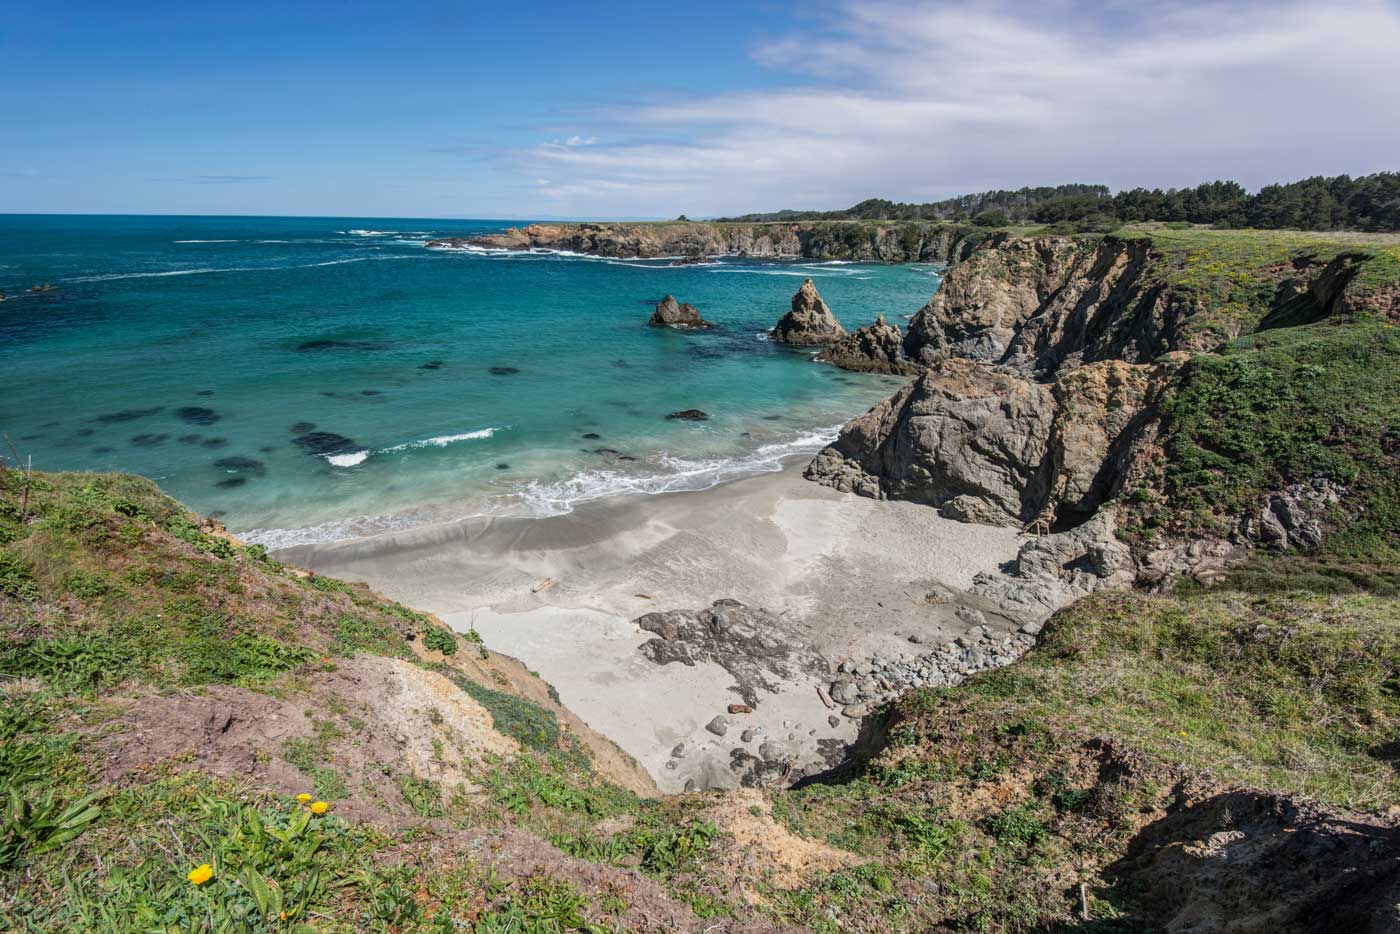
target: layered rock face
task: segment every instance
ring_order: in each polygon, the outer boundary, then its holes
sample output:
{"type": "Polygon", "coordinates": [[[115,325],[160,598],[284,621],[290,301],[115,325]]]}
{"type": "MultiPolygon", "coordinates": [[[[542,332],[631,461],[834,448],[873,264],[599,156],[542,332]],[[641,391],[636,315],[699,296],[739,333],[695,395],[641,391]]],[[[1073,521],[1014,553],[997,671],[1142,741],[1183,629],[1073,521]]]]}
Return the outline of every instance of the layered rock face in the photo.
{"type": "Polygon", "coordinates": [[[964,259],[987,235],[986,231],[935,222],[835,222],[739,223],[685,222],[655,224],[591,223],[569,224],[534,224],[483,237],[442,239],[429,242],[429,248],[458,249],[562,250],[611,257],[717,256],[721,255],[772,258],[846,259],[859,261],[952,263],[964,259]]]}
{"type": "Polygon", "coordinates": [[[667,294],[656,307],[648,322],[649,326],[660,327],[694,328],[698,329],[712,327],[711,323],[703,320],[696,308],[689,303],[678,303],[674,296],[667,294]]]}
{"type": "Polygon", "coordinates": [[[984,501],[992,508],[986,514],[1005,523],[1030,520],[1040,497],[1040,466],[1048,445],[1053,419],[1052,395],[1048,387],[965,359],[942,360],[912,383],[845,426],[836,442],[819,453],[804,475],[834,488],[877,498],[907,499],[938,507],[963,497],[984,501]]]}
{"type": "Polygon", "coordinates": [[[1051,386],[979,362],[954,358],[940,361],[908,386],[845,426],[837,440],[817,455],[804,476],[837,489],[877,498],[905,499],[936,506],[948,518],[987,524],[1041,524],[1043,529],[1084,520],[1119,491],[1133,457],[1133,445],[1144,423],[1156,417],[1152,406],[1178,361],[1146,366],[1107,361],[1076,369],[1051,386]]]}
{"type": "Polygon", "coordinates": [[[888,324],[882,314],[873,324],[862,327],[832,344],[816,356],[817,361],[830,363],[848,370],[896,375],[911,375],[918,372],[920,367],[905,358],[902,349],[902,336],[898,327],[888,324]]]}
{"type": "Polygon", "coordinates": [[[848,334],[821,297],[812,281],[809,277],[792,298],[790,311],[781,318],[771,333],[776,340],[784,343],[801,346],[822,346],[830,344],[848,334]]]}
{"type": "MultiPolygon", "coordinates": [[[[1361,257],[1340,254],[1324,261],[1303,252],[1289,262],[1266,264],[1232,275],[1191,276],[1199,256],[1166,256],[1151,238],[1012,237],[998,234],[949,271],[939,291],[915,316],[902,343],[909,362],[931,367],[925,375],[850,424],[809,466],[806,476],[828,485],[873,497],[908,499],[937,506],[945,517],[980,523],[1024,523],[1039,533],[1083,523],[1126,488],[1152,487],[1165,455],[1156,441],[1164,420],[1160,402],[1192,352],[1211,351],[1247,330],[1300,323],[1356,310],[1390,315],[1394,288],[1357,279],[1361,257]],[[1264,300],[1238,308],[1200,284],[1247,282],[1264,300]]],[[[1240,527],[1237,538],[1253,542],[1317,543],[1322,535],[1315,520],[1293,520],[1306,511],[1283,490],[1240,527]]],[[[1214,561],[1230,549],[1211,546],[1195,555],[1157,555],[1154,563],[1168,569],[1187,560],[1214,561]]],[[[851,338],[827,350],[827,356],[853,356],[861,346],[851,338]]],[[[869,355],[888,360],[886,334],[869,355]]]]}

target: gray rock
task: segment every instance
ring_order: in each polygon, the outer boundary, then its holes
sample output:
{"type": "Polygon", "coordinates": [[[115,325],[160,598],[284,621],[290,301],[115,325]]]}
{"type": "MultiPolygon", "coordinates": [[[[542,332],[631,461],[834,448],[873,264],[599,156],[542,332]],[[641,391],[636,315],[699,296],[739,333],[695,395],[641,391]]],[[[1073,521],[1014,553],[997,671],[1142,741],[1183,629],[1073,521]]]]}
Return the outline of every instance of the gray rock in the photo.
{"type": "Polygon", "coordinates": [[[652,326],[666,326],[682,328],[709,328],[711,324],[703,320],[695,307],[688,303],[680,303],[669,293],[657,305],[648,323],[652,326]]]}
{"type": "Polygon", "coordinates": [[[784,343],[805,346],[816,346],[827,345],[847,335],[845,330],[822,299],[813,283],[809,277],[792,298],[790,311],[781,318],[772,332],[774,339],[784,343]]]}
{"type": "Polygon", "coordinates": [[[883,315],[879,315],[874,323],[836,340],[816,356],[817,361],[830,363],[848,370],[899,375],[914,375],[921,367],[905,358],[902,349],[902,336],[898,327],[887,323],[883,315]]]}
{"type": "Polygon", "coordinates": [[[726,734],[729,724],[727,719],[723,716],[716,716],[706,725],[705,729],[714,735],[722,737],[726,734]]]}
{"type": "Polygon", "coordinates": [[[974,608],[966,606],[959,606],[955,612],[956,619],[971,627],[981,627],[985,629],[986,620],[984,615],[978,610],[974,608]]]}
{"type": "Polygon", "coordinates": [[[684,741],[674,746],[671,752],[671,756],[678,759],[684,757],[686,752],[686,747],[684,741]]]}
{"type": "Polygon", "coordinates": [[[844,708],[842,712],[844,716],[854,719],[860,719],[867,715],[869,711],[867,706],[859,704],[855,705],[849,705],[844,708]]]}
{"type": "Polygon", "coordinates": [[[752,742],[755,736],[754,730],[751,728],[749,729],[745,729],[741,734],[740,738],[742,743],[748,743],[752,742]]]}
{"type": "Polygon", "coordinates": [[[834,728],[838,727],[841,721],[839,717],[833,714],[828,716],[827,720],[829,727],[834,728]]]}
{"type": "Polygon", "coordinates": [[[855,685],[851,681],[841,680],[832,683],[829,690],[830,696],[835,703],[841,705],[847,705],[857,702],[859,698],[859,693],[855,685]]]}

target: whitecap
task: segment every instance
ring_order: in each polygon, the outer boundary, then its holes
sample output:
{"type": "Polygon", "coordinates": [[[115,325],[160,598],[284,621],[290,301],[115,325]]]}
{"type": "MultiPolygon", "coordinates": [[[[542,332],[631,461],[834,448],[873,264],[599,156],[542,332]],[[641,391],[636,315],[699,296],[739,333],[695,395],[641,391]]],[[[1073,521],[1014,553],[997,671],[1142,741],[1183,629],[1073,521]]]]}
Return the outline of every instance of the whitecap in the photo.
{"type": "Polygon", "coordinates": [[[214,273],[239,272],[262,272],[314,268],[375,260],[403,260],[420,258],[416,255],[378,255],[348,258],[315,263],[280,266],[201,268],[158,272],[124,273],[77,277],[60,281],[75,282],[87,282],[106,281],[136,278],[177,276],[214,273]]]}
{"type": "Polygon", "coordinates": [[[355,452],[335,455],[325,455],[325,459],[331,464],[338,467],[352,467],[364,462],[369,457],[370,453],[367,449],[355,452]]]}
{"type": "Polygon", "coordinates": [[[492,427],[458,434],[439,436],[408,442],[385,448],[376,453],[385,453],[427,447],[445,447],[450,444],[461,441],[486,439],[490,438],[500,429],[492,427]]]}

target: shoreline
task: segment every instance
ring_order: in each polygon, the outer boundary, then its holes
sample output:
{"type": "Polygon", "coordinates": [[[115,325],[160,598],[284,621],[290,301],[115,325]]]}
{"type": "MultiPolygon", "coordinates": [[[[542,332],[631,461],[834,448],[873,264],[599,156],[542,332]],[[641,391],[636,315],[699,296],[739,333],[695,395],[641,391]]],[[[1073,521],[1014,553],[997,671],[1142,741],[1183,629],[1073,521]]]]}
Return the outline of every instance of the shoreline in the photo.
{"type": "Polygon", "coordinates": [[[482,517],[348,541],[280,549],[276,558],[325,574],[364,581],[391,598],[434,613],[459,631],[476,630],[490,648],[516,657],[556,687],[564,704],[638,760],[664,791],[734,786],[741,779],[729,768],[735,749],[755,754],[765,742],[780,743],[792,760],[812,767],[855,738],[859,722],[821,696],[840,665],[919,652],[910,637],[931,645],[958,638],[969,626],[958,611],[973,607],[994,633],[1011,634],[1019,622],[966,592],[979,572],[994,572],[1013,557],[1026,538],[1013,530],[956,523],[919,504],[859,498],[804,481],[798,461],[773,472],[726,482],[700,491],[610,498],[577,506],[571,513],[543,518],[482,517]],[[632,622],[645,614],[703,610],[725,598],[760,611],[761,638],[805,651],[818,661],[800,670],[765,668],[753,713],[727,714],[729,705],[744,703],[734,669],[752,658],[713,656],[661,665],[638,650],[655,637],[632,622]],[[923,596],[941,588],[957,596],[944,604],[929,604],[923,596]],[[705,728],[718,715],[731,721],[723,737],[705,728]]]}

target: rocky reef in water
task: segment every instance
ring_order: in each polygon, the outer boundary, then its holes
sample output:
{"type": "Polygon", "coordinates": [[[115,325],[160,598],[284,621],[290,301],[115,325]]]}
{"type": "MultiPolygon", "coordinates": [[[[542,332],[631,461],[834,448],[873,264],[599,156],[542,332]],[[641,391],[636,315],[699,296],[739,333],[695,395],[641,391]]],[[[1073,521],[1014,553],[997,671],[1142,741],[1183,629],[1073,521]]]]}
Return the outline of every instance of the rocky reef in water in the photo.
{"type": "Polygon", "coordinates": [[[902,349],[902,336],[898,327],[890,324],[880,315],[873,324],[864,326],[834,341],[814,358],[819,362],[827,362],[847,370],[895,375],[914,375],[922,370],[918,364],[905,358],[902,349]]]}
{"type": "Polygon", "coordinates": [[[674,296],[668,294],[656,306],[647,324],[657,327],[671,327],[687,329],[701,329],[713,327],[711,323],[704,320],[697,309],[688,302],[678,303],[674,296]]]}

